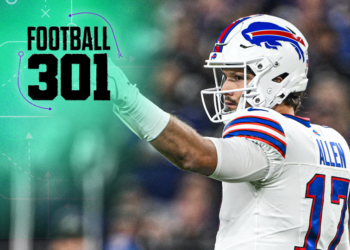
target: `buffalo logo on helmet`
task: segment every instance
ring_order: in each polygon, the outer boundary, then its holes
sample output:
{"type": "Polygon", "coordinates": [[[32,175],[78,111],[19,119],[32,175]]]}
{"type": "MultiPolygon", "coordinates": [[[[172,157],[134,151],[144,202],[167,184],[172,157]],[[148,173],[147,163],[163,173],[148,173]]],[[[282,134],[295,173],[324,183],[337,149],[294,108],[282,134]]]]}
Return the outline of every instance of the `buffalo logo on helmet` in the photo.
{"type": "Polygon", "coordinates": [[[211,56],[211,60],[216,59],[217,55],[217,53],[215,53],[211,56]]]}
{"type": "Polygon", "coordinates": [[[279,41],[289,42],[295,49],[298,54],[300,60],[301,58],[305,61],[304,53],[299,44],[306,46],[302,38],[292,33],[291,30],[282,27],[272,23],[264,22],[254,22],[249,25],[248,28],[244,29],[242,32],[243,37],[252,44],[254,44],[261,47],[264,42],[267,49],[273,49],[277,50],[279,46],[283,46],[279,41]]]}

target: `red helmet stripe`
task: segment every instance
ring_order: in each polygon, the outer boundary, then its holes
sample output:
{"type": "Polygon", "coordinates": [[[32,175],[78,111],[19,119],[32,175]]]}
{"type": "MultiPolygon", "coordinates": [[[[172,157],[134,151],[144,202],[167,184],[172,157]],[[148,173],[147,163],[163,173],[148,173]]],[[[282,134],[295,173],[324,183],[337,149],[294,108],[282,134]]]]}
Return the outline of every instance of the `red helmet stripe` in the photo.
{"type": "Polygon", "coordinates": [[[280,36],[284,37],[289,38],[300,43],[305,46],[305,44],[302,38],[295,35],[291,33],[283,31],[273,30],[264,30],[260,31],[257,31],[250,33],[254,36],[271,35],[280,36]]]}
{"type": "Polygon", "coordinates": [[[227,27],[226,28],[221,34],[218,39],[217,42],[218,43],[222,43],[223,39],[225,36],[227,32],[229,32],[232,27],[233,26],[238,22],[241,20],[236,20],[236,21],[232,23],[227,27]]]}

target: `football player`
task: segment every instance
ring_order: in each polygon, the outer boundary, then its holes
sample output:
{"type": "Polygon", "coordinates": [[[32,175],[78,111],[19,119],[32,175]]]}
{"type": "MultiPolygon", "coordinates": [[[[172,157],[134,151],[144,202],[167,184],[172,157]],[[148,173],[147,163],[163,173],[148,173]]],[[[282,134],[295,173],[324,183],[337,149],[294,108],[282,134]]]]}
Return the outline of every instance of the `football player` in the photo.
{"type": "Polygon", "coordinates": [[[214,70],[215,87],[201,91],[204,107],[212,122],[222,122],[226,125],[221,138],[206,138],[201,136],[189,126],[159,108],[140,93],[135,85],[130,84],[127,78],[119,68],[111,66],[109,70],[110,82],[113,86],[112,94],[113,112],[139,137],[148,141],[162,154],[180,169],[199,173],[222,182],[223,198],[220,213],[220,224],[215,246],[215,250],[248,249],[279,249],[309,250],[324,249],[349,249],[347,200],[349,191],[350,174],[348,169],[350,157],[348,146],[343,137],[331,128],[310,123],[310,119],[294,116],[300,104],[300,94],[307,88],[308,54],[308,43],[300,31],[292,24],[282,19],[267,15],[255,15],[242,18],[228,25],[219,36],[205,66],[214,70]],[[215,115],[210,115],[205,100],[207,95],[213,95],[215,115]]]}

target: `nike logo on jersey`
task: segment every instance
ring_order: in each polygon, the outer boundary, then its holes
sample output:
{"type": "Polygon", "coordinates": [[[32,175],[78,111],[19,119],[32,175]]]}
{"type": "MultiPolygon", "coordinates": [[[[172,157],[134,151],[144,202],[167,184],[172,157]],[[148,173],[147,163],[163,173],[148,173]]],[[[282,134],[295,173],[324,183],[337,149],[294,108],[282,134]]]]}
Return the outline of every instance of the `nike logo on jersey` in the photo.
{"type": "Polygon", "coordinates": [[[313,130],[313,133],[318,136],[322,136],[315,130],[313,130]]]}
{"type": "Polygon", "coordinates": [[[316,139],[320,153],[320,164],[323,165],[337,167],[346,168],[346,164],[344,152],[343,148],[341,147],[340,143],[324,141],[317,139],[316,139]]]}

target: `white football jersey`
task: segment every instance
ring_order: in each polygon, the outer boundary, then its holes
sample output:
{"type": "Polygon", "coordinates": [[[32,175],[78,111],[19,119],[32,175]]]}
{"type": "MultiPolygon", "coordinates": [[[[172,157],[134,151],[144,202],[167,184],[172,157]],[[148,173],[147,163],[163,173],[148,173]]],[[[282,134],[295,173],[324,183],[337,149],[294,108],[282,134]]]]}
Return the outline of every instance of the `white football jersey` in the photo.
{"type": "Polygon", "coordinates": [[[280,165],[271,169],[267,177],[260,181],[235,183],[222,182],[223,198],[220,211],[220,224],[215,246],[215,250],[231,250],[236,249],[253,250],[334,250],[349,250],[348,219],[347,203],[349,190],[350,169],[350,157],[349,148],[343,137],[333,129],[323,126],[311,124],[309,119],[296,116],[284,115],[270,109],[262,108],[249,108],[242,111],[238,111],[233,119],[224,127],[223,138],[243,137],[255,142],[268,144],[277,151],[284,159],[280,165]]]}

